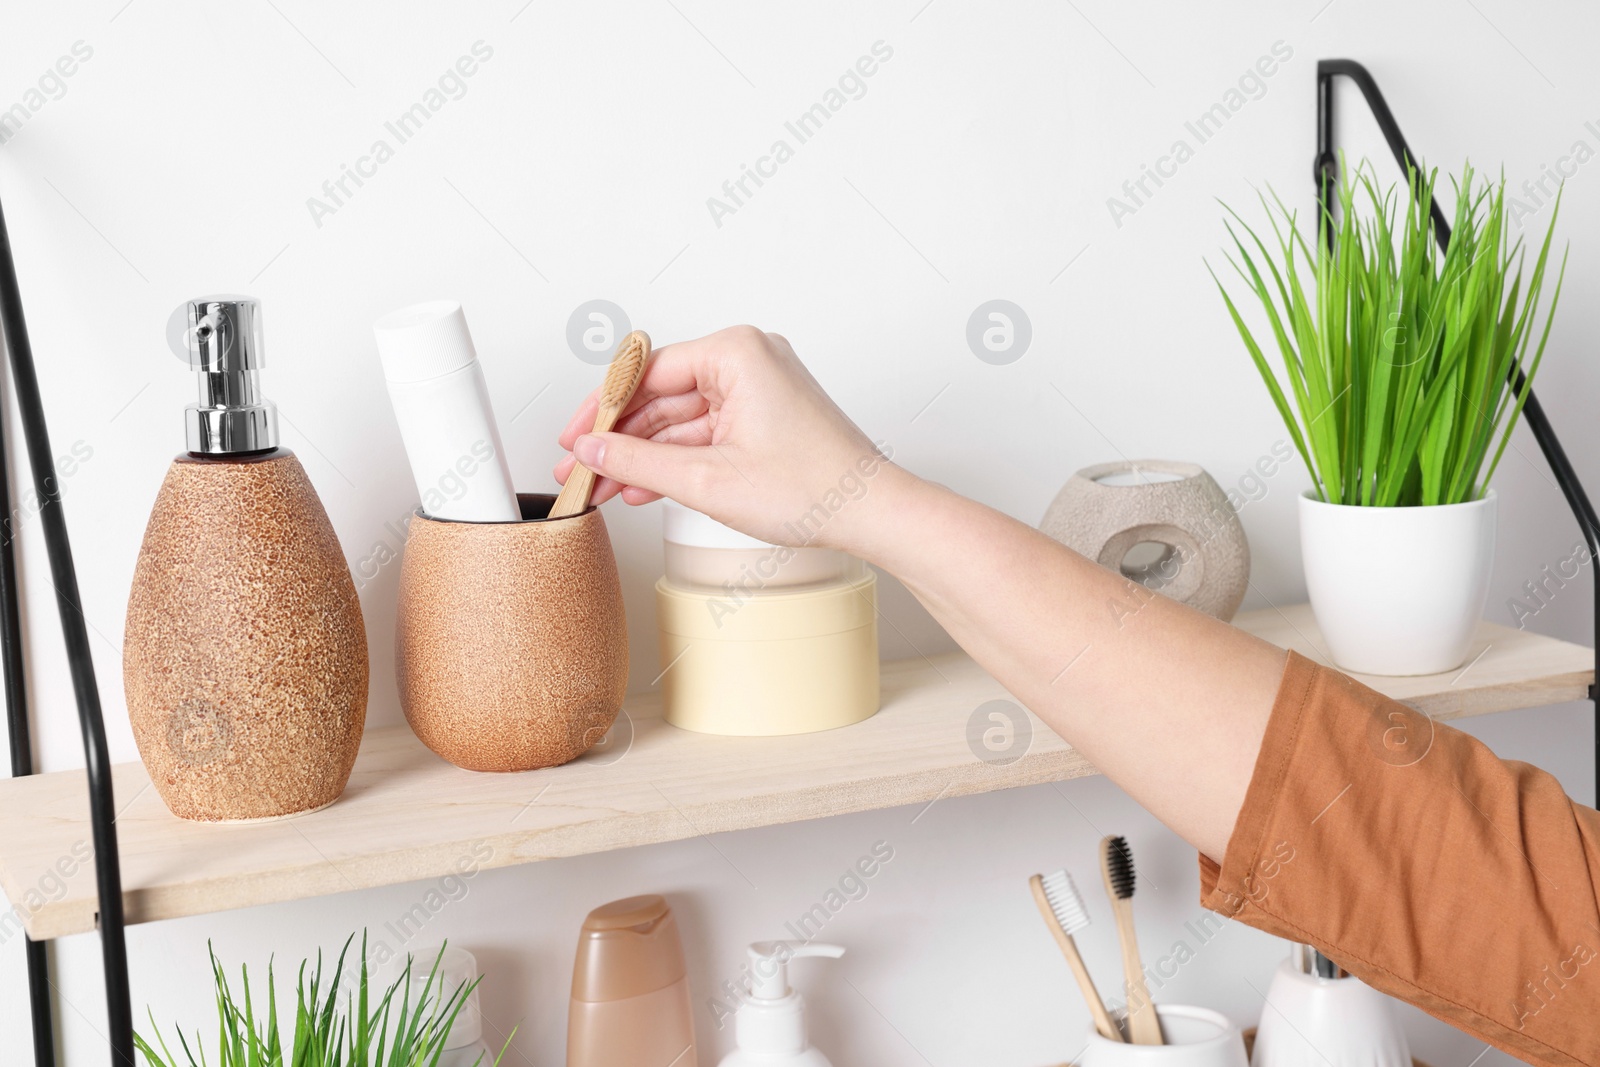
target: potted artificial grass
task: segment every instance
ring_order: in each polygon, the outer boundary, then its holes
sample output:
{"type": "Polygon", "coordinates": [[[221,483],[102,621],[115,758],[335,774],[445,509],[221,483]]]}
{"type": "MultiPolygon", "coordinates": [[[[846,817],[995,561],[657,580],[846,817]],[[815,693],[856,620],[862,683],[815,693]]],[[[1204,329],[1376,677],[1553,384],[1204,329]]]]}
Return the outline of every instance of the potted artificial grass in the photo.
{"type": "Polygon", "coordinates": [[[355,989],[343,988],[346,958],[354,936],[345,942],[324,995],[321,952],[312,970],[308,960],[300,966],[292,1034],[286,1045],[280,1030],[272,968],[269,964],[264,1006],[259,995],[253,998],[248,969],[241,969],[239,995],[235,994],[214,951],[211,960],[217,1016],[209,1025],[217,1036],[214,1057],[207,1059],[202,1031],[196,1028],[192,1046],[180,1027],[174,1041],[183,1058],[174,1053],[151,1017],[153,1042],[137,1033],[134,1040],[148,1067],[378,1067],[493,1067],[499,1063],[511,1039],[493,1059],[451,1047],[450,1034],[479,980],[446,991],[441,968],[446,948],[441,945],[419,989],[412,988],[412,971],[423,972],[408,955],[404,973],[386,988],[370,987],[364,932],[359,965],[353,969],[355,989]]]}
{"type": "Polygon", "coordinates": [[[1559,198],[1530,272],[1522,240],[1509,237],[1504,183],[1483,182],[1468,165],[1457,181],[1452,238],[1447,251],[1439,251],[1430,224],[1437,174],[1410,173],[1404,193],[1380,190],[1370,168],[1341,172],[1335,213],[1319,219],[1314,248],[1301,233],[1298,220],[1276,197],[1266,209],[1275,241],[1273,250],[1230,208],[1244,238],[1228,223],[1237,257],[1228,259],[1262,307],[1283,369],[1280,377],[1220,280],[1218,286],[1237,330],[1311,475],[1313,486],[1300,500],[1301,540],[1310,600],[1333,660],[1344,669],[1374,675],[1432,674],[1463,663],[1486,599],[1494,546],[1496,498],[1489,486],[1542,359],[1564,274],[1565,252],[1541,327],[1538,318],[1559,198]],[[1509,384],[1516,370],[1525,376],[1520,389],[1509,384]]]}

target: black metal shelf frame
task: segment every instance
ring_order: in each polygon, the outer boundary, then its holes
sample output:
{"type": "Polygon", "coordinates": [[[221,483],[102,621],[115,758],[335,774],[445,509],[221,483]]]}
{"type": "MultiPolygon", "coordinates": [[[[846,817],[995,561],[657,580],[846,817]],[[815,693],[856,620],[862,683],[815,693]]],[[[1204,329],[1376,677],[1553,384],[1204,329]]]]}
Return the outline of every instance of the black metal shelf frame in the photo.
{"type": "MultiPolygon", "coordinates": [[[[1319,214],[1331,211],[1339,163],[1334,144],[1334,79],[1346,76],[1358,87],[1402,172],[1409,167],[1426,174],[1422,160],[1411,150],[1373,77],[1361,63],[1344,59],[1320,60],[1317,67],[1317,153],[1313,165],[1319,214]]],[[[1596,806],[1600,806],[1600,667],[1600,520],[1535,392],[1529,389],[1521,416],[1537,442],[1583,534],[1590,555],[1594,595],[1592,623],[1595,649],[1596,682],[1590,684],[1588,698],[1594,706],[1596,778],[1596,806]]],[[[1431,204],[1431,220],[1436,240],[1443,249],[1449,244],[1450,228],[1437,198],[1431,204]]],[[[1512,368],[1511,387],[1521,392],[1526,382],[1520,369],[1512,368]]],[[[1331,241],[1332,226],[1325,229],[1331,241]]]]}
{"type": "MultiPolygon", "coordinates": [[[[0,313],[39,512],[75,696],[84,746],[99,906],[98,919],[107,1002],[107,1035],[114,1067],[135,1067],[123,904],[111,769],[94,666],[60,494],[7,227],[0,208],[0,313]]],[[[14,551],[17,530],[8,477],[3,477],[8,453],[5,428],[0,418],[0,503],[6,514],[0,534],[0,591],[5,605],[0,610],[0,631],[13,773],[32,773],[32,761],[14,551]]],[[[54,1038],[49,999],[50,980],[44,946],[29,940],[27,950],[36,1067],[55,1067],[54,1038]]]]}
{"type": "MultiPolygon", "coordinates": [[[[98,921],[107,1001],[107,1034],[113,1067],[136,1067],[114,800],[103,718],[73,561],[4,214],[0,208],[0,314],[45,541],[83,737],[99,903],[98,921]]],[[[13,776],[33,773],[15,554],[15,535],[5,426],[0,418],[0,502],[7,516],[0,531],[0,668],[3,672],[13,776]]],[[[1334,79],[1347,76],[1359,87],[1399,165],[1422,165],[1408,146],[1374,79],[1361,64],[1348,60],[1322,60],[1317,69],[1317,154],[1314,168],[1319,208],[1327,211],[1338,166],[1333,146],[1334,79]]],[[[1600,557],[1600,521],[1538,400],[1530,391],[1523,414],[1580,526],[1592,556],[1600,557]]],[[[26,949],[36,1067],[55,1067],[48,964],[43,944],[29,940],[26,949]]],[[[1600,562],[1594,564],[1597,657],[1600,669],[1600,562]]],[[[1449,240],[1449,228],[1436,201],[1431,216],[1440,245],[1449,240]]],[[[1600,777],[1600,704],[1596,707],[1597,773],[1600,777]]],[[[1596,686],[1591,685],[1588,698],[1596,700],[1596,686]]]]}

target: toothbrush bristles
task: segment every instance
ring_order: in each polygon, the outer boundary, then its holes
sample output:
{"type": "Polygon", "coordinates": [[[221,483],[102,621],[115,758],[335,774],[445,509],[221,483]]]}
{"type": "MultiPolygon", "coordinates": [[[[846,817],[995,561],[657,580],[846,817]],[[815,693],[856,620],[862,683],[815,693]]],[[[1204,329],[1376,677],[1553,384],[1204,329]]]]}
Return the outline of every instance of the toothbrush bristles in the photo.
{"type": "Polygon", "coordinates": [[[611,363],[600,394],[602,406],[619,407],[626,404],[634,390],[649,352],[649,340],[641,331],[635,331],[626,337],[611,363]]]}
{"type": "Polygon", "coordinates": [[[1067,871],[1063,868],[1043,877],[1041,883],[1044,894],[1058,922],[1066,934],[1072,935],[1090,925],[1090,919],[1081,896],[1067,871]]]}
{"type": "Polygon", "coordinates": [[[1104,839],[1105,855],[1108,881],[1113,892],[1118,899],[1127,899],[1133,895],[1135,886],[1135,870],[1130,847],[1122,836],[1112,836],[1104,839]]]}

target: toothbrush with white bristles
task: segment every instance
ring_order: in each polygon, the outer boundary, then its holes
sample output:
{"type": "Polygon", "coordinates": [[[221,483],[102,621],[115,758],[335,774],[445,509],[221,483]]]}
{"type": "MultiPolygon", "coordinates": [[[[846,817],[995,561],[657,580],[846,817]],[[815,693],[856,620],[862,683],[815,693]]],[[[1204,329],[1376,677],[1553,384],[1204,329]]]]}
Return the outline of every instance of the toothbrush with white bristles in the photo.
{"type": "Polygon", "coordinates": [[[1082,899],[1066,870],[1062,869],[1047,876],[1033,875],[1030,879],[1030,887],[1040,912],[1072,970],[1088,1005],[1097,1031],[1106,1039],[1119,1042],[1124,1041],[1123,1035],[1108,1012],[1078,951],[1072,935],[1088,926],[1090,921],[1082,899]]]}

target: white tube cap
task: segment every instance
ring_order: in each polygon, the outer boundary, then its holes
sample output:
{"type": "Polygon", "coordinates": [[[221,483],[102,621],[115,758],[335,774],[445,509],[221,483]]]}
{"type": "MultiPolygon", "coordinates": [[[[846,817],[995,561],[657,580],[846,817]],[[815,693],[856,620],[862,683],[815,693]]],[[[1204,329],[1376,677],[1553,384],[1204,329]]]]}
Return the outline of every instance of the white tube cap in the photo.
{"type": "Polygon", "coordinates": [[[376,320],[373,329],[386,380],[395,383],[408,383],[431,380],[468,366],[476,360],[476,353],[460,302],[452,300],[433,300],[400,309],[376,320]]]}

